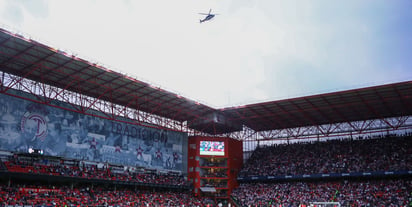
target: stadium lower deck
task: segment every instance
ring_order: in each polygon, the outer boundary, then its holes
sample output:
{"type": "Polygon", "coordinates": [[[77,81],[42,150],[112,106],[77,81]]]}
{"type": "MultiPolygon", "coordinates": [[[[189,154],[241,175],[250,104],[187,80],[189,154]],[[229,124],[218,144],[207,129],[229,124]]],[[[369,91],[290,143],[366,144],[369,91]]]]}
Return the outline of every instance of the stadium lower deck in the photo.
{"type": "MultiPolygon", "coordinates": [[[[1,179],[0,206],[230,206],[309,206],[314,202],[337,202],[342,206],[412,206],[412,180],[410,174],[402,174],[392,173],[385,176],[370,177],[364,176],[346,178],[344,177],[290,180],[262,180],[243,182],[233,192],[230,201],[216,200],[212,198],[195,197],[191,190],[191,186],[181,174],[160,174],[149,171],[136,173],[120,172],[109,165],[102,168],[91,165],[75,166],[65,163],[64,159],[38,156],[33,157],[28,155],[14,153],[10,156],[2,156],[1,169],[1,179]]],[[[412,161],[412,139],[410,135],[352,140],[340,140],[318,143],[306,143],[265,147],[257,148],[242,170],[240,175],[262,175],[303,173],[307,174],[345,172],[364,172],[385,171],[398,172],[411,171],[412,161]],[[262,166],[257,168],[249,167],[257,164],[262,166]],[[260,156],[263,151],[266,156],[260,156]]]]}

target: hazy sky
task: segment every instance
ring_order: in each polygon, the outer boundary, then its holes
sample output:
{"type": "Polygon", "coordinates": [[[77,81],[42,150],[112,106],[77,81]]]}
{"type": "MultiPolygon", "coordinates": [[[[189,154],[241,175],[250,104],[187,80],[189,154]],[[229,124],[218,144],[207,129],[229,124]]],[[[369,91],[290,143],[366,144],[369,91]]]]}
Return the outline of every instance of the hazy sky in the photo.
{"type": "Polygon", "coordinates": [[[231,106],[317,94],[396,82],[412,80],[412,0],[351,0],[341,1],[319,0],[176,0],[152,0],[148,1],[136,0],[58,0],[54,1],[42,0],[0,0],[0,23],[11,28],[30,35],[35,39],[46,44],[71,51],[90,61],[96,61],[113,70],[124,72],[139,79],[156,85],[213,107],[231,106]],[[204,17],[197,13],[207,13],[210,8],[218,15],[211,21],[200,24],[199,19],[204,17]]]}

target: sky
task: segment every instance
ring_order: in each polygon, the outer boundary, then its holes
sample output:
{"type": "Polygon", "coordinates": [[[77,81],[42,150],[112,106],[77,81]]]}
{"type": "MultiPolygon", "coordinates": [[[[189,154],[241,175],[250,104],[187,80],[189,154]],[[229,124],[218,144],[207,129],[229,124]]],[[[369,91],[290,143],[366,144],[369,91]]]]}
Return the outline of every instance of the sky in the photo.
{"type": "Polygon", "coordinates": [[[0,27],[20,32],[48,45],[68,51],[89,61],[96,62],[110,69],[125,73],[140,80],[215,108],[243,105],[359,88],[412,80],[412,11],[412,0],[348,0],[344,1],[314,0],[309,1],[295,0],[155,0],[148,1],[138,0],[0,0],[0,27]],[[204,18],[200,13],[207,13],[209,9],[218,14],[210,21],[199,24],[199,19],[204,18]]]}

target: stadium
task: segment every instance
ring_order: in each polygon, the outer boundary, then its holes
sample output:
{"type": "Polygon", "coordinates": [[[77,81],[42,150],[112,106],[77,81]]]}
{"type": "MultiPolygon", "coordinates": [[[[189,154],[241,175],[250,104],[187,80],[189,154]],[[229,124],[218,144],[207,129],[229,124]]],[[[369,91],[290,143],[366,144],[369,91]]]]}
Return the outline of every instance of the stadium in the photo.
{"type": "Polygon", "coordinates": [[[412,82],[408,81],[241,106],[221,108],[214,108],[186,98],[47,45],[22,35],[1,28],[0,33],[0,71],[1,75],[0,114],[0,171],[1,177],[0,206],[206,206],[274,206],[412,206],[412,82]]]}

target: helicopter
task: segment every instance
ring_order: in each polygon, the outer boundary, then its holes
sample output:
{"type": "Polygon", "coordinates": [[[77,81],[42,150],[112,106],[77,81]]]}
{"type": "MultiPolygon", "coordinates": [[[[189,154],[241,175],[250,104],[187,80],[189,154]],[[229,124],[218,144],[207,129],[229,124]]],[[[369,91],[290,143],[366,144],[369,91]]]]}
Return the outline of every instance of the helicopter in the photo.
{"type": "Polygon", "coordinates": [[[213,14],[212,15],[211,10],[210,8],[209,13],[200,13],[198,14],[205,15],[207,16],[203,19],[198,20],[200,21],[200,23],[211,20],[211,19],[215,17],[215,15],[219,15],[217,14],[213,14]]]}

